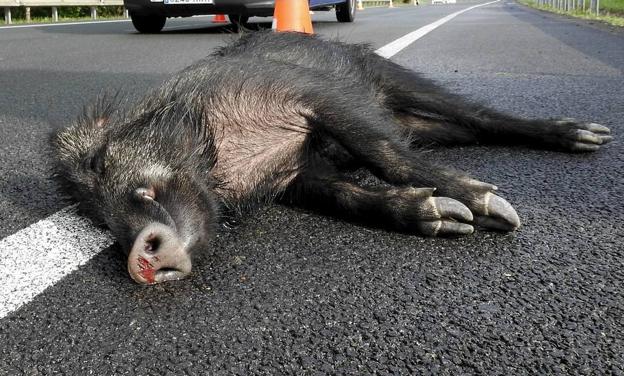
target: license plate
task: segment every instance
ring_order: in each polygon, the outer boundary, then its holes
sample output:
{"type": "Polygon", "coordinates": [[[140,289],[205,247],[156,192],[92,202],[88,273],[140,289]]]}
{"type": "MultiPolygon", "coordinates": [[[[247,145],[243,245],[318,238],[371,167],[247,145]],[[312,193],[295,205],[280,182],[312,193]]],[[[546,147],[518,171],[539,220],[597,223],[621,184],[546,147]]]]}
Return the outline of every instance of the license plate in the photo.
{"type": "Polygon", "coordinates": [[[214,0],[164,0],[164,4],[174,4],[172,5],[179,4],[214,4],[214,0]]]}

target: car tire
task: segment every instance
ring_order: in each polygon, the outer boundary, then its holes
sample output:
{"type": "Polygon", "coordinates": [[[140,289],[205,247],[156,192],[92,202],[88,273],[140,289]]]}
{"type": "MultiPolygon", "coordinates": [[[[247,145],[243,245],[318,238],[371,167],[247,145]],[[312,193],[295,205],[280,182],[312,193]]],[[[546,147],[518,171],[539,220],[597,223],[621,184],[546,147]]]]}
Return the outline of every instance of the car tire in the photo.
{"type": "Polygon", "coordinates": [[[229,14],[228,17],[231,23],[237,27],[244,26],[248,23],[249,17],[249,16],[238,14],[229,14]]]}
{"type": "Polygon", "coordinates": [[[346,2],[338,5],[336,5],[336,17],[339,22],[353,22],[355,18],[356,7],[355,0],[347,0],[346,2]]]}
{"type": "Polygon", "coordinates": [[[166,22],[166,17],[158,15],[143,15],[131,13],[130,15],[132,23],[136,30],[142,33],[156,33],[160,32],[163,28],[166,22]]]}

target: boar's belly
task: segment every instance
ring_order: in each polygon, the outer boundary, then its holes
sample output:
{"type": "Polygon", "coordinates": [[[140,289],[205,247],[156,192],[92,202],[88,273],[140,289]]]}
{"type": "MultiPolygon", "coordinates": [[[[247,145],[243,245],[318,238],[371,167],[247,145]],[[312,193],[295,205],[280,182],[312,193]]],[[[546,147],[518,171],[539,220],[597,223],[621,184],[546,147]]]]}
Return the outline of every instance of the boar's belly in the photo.
{"type": "Polygon", "coordinates": [[[304,160],[304,146],[310,133],[309,129],[304,119],[300,118],[300,124],[290,123],[291,124],[268,125],[252,127],[225,127],[216,138],[217,160],[212,174],[220,184],[217,189],[217,193],[227,201],[234,202],[251,198],[260,195],[271,195],[284,190],[297,175],[301,168],[304,160]]]}

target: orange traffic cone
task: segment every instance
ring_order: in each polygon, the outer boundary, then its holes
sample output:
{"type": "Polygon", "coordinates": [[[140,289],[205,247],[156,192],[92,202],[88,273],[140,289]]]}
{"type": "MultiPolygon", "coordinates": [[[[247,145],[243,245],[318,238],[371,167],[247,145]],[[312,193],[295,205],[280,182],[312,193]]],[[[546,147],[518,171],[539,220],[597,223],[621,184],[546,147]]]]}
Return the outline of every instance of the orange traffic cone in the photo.
{"type": "Polygon", "coordinates": [[[273,24],[272,28],[277,31],[290,31],[313,34],[313,31],[309,7],[308,0],[275,0],[275,6],[273,24]]]}
{"type": "Polygon", "coordinates": [[[212,20],[213,23],[226,23],[228,22],[223,14],[215,14],[212,20]]]}

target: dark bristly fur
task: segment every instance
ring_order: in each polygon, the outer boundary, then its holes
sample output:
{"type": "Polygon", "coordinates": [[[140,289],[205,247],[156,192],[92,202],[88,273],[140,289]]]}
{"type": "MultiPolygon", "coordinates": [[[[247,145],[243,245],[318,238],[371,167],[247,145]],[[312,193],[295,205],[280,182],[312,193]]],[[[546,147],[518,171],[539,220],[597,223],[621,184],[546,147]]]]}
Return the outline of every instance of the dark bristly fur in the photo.
{"type": "Polygon", "coordinates": [[[126,249],[131,247],[137,234],[150,223],[159,222],[174,230],[181,239],[194,239],[186,251],[204,247],[221,213],[241,213],[257,204],[281,198],[283,202],[329,213],[340,217],[428,235],[461,235],[473,232],[473,225],[510,232],[519,226],[519,219],[510,204],[495,194],[496,187],[443,167],[430,165],[420,160],[417,145],[502,144],[521,144],[571,151],[592,151],[611,140],[607,127],[570,120],[523,120],[466,102],[417,74],[375,54],[365,45],[351,45],[293,33],[260,32],[246,35],[171,78],[129,109],[120,110],[117,98],[102,97],[72,125],[59,131],[53,139],[61,179],[88,215],[108,225],[126,249]],[[381,188],[365,188],[350,180],[345,173],[363,166],[389,185],[381,188]],[[150,192],[146,199],[140,192],[150,192]]]}

